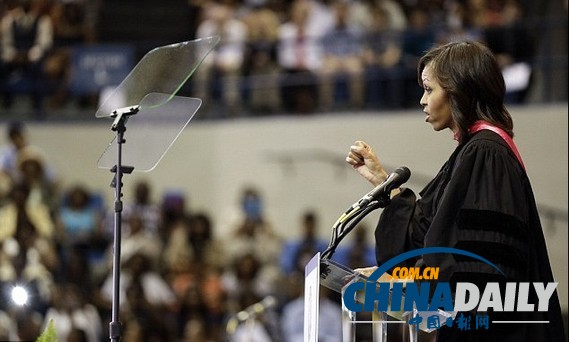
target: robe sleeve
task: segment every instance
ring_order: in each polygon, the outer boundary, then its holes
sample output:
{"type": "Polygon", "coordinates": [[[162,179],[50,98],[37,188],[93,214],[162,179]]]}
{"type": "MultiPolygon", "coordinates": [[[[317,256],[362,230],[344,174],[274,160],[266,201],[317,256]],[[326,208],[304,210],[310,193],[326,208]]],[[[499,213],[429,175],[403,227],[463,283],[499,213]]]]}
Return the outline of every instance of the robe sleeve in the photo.
{"type": "MultiPolygon", "coordinates": [[[[376,249],[376,257],[378,266],[395,256],[410,250],[424,247],[424,239],[432,220],[434,204],[436,195],[441,187],[445,182],[448,167],[446,162],[437,175],[419,194],[420,199],[411,189],[406,188],[402,188],[400,193],[392,199],[390,204],[384,208],[375,231],[376,249]]],[[[413,266],[418,259],[413,259],[399,266],[413,266]]]]}
{"type": "MultiPolygon", "coordinates": [[[[390,204],[382,213],[375,233],[376,243],[376,258],[379,265],[393,257],[406,251],[423,247],[424,238],[430,224],[430,221],[425,213],[421,201],[417,201],[415,193],[411,189],[404,188],[397,196],[393,198],[390,204]]],[[[412,259],[407,262],[405,266],[412,266],[416,260],[412,259]]]]}

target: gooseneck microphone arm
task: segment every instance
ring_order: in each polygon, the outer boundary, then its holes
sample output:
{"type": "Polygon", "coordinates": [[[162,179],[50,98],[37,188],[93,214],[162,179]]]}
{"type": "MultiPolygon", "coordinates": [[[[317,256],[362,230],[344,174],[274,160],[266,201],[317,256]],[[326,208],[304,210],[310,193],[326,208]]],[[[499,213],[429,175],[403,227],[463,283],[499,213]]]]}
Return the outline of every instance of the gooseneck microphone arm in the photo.
{"type": "Polygon", "coordinates": [[[327,248],[321,255],[322,260],[330,259],[341,241],[352,231],[363,218],[376,209],[384,207],[384,205],[378,201],[372,201],[364,208],[360,208],[354,211],[353,215],[351,215],[344,221],[338,220],[334,226],[332,235],[331,239],[327,248]]]}
{"type": "Polygon", "coordinates": [[[331,239],[327,248],[321,255],[322,260],[330,259],[341,241],[350,233],[363,218],[373,211],[377,209],[386,207],[390,202],[390,194],[392,190],[399,187],[409,179],[411,173],[407,167],[399,167],[382,183],[376,187],[349,208],[338,219],[334,225],[331,239]]]}

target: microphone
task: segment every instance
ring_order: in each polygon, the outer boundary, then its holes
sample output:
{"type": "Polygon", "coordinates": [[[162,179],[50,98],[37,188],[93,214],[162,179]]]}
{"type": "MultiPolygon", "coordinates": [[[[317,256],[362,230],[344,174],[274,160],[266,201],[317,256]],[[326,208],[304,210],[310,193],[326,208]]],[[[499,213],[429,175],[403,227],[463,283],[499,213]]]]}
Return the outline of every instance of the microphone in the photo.
{"type": "Polygon", "coordinates": [[[410,177],[411,173],[409,169],[405,165],[397,168],[394,172],[390,174],[386,180],[377,186],[364,196],[357,202],[352,205],[352,209],[358,207],[362,208],[366,206],[371,202],[378,199],[382,196],[388,195],[394,189],[399,187],[407,181],[410,177]]]}
{"type": "Polygon", "coordinates": [[[245,321],[265,311],[270,308],[274,307],[277,303],[277,299],[273,296],[267,296],[258,302],[237,313],[235,316],[236,319],[241,322],[245,321]]]}
{"type": "Polygon", "coordinates": [[[260,301],[254,304],[239,312],[228,320],[226,327],[226,331],[229,336],[233,335],[240,324],[273,307],[277,304],[277,299],[273,296],[267,296],[260,301]]]}

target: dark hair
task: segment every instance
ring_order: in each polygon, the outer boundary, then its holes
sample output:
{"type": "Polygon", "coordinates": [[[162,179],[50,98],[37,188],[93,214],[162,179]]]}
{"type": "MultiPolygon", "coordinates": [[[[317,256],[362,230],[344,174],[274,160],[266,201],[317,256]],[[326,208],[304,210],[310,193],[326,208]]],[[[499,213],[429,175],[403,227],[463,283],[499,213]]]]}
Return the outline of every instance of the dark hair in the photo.
{"type": "Polygon", "coordinates": [[[427,64],[431,69],[434,76],[442,87],[449,95],[451,108],[451,115],[458,129],[457,136],[459,142],[463,142],[467,136],[469,127],[477,120],[485,120],[507,132],[513,138],[513,122],[510,114],[504,105],[505,91],[505,84],[501,70],[491,50],[481,43],[472,41],[461,41],[449,43],[432,48],[420,59],[417,70],[419,85],[423,86],[421,75],[427,64]]]}
{"type": "Polygon", "coordinates": [[[203,213],[196,213],[190,216],[191,230],[193,234],[190,234],[190,240],[196,239],[195,225],[202,224],[204,231],[200,233],[203,234],[199,237],[203,239],[198,241],[201,242],[204,240],[208,241],[212,239],[213,235],[212,228],[212,223],[210,218],[207,214],[203,213]]]}
{"type": "Polygon", "coordinates": [[[18,121],[13,121],[15,122],[10,122],[7,128],[6,132],[8,137],[12,138],[15,136],[20,136],[24,134],[24,125],[23,123],[18,121]]]}
{"type": "Polygon", "coordinates": [[[318,217],[315,211],[312,210],[308,210],[304,212],[303,217],[303,221],[317,222],[318,217]]]}

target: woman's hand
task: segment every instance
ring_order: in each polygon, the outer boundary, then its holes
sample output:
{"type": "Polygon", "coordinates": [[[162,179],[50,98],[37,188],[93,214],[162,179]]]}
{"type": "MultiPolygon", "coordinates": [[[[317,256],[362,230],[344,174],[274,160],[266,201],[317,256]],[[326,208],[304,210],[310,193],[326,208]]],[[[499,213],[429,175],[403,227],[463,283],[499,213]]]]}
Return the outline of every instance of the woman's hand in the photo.
{"type": "Polygon", "coordinates": [[[371,267],[355,268],[354,271],[363,275],[364,276],[368,277],[379,267],[375,266],[369,266],[371,267]]]}
{"type": "MultiPolygon", "coordinates": [[[[364,276],[369,278],[372,274],[378,267],[379,266],[369,266],[371,267],[356,268],[354,271],[363,275],[364,276]]],[[[392,282],[395,280],[394,279],[391,275],[387,273],[383,273],[377,280],[379,282],[392,282]]]]}
{"type": "Polygon", "coordinates": [[[388,175],[381,164],[378,158],[371,147],[366,143],[362,141],[356,141],[350,148],[350,150],[346,158],[346,162],[351,165],[354,169],[374,186],[379,185],[387,179],[388,175]]]}

